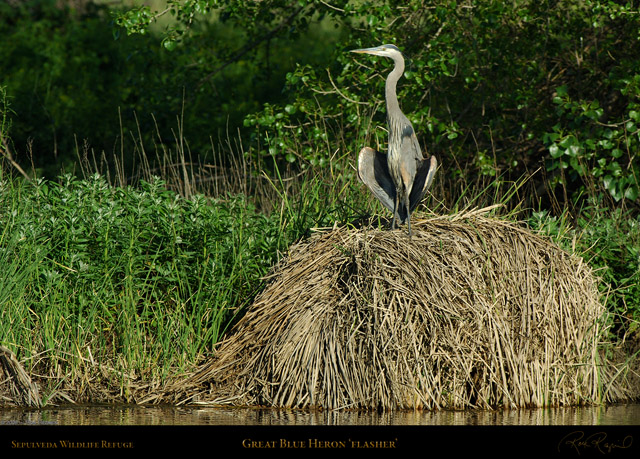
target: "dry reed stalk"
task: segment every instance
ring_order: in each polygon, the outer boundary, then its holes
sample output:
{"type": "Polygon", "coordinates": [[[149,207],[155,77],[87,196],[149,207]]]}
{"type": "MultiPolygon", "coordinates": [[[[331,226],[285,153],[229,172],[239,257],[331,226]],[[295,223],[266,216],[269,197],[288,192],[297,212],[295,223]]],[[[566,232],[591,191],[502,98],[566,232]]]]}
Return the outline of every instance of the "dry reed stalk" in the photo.
{"type": "Polygon", "coordinates": [[[4,388],[8,389],[9,397],[3,396],[15,404],[23,406],[36,407],[43,406],[39,394],[38,386],[33,382],[11,350],[3,346],[0,346],[0,388],[4,388]]]}
{"type": "Polygon", "coordinates": [[[604,335],[603,314],[596,278],[581,258],[566,253],[548,240],[512,223],[485,217],[481,210],[457,215],[416,220],[414,238],[409,242],[405,231],[387,231],[371,227],[356,229],[343,227],[318,234],[291,247],[289,255],[275,269],[271,282],[219,348],[214,358],[186,381],[177,382],[169,391],[172,402],[301,407],[384,409],[447,409],[573,405],[609,401],[626,395],[624,384],[606,379],[614,372],[600,360],[598,346],[604,335]]]}

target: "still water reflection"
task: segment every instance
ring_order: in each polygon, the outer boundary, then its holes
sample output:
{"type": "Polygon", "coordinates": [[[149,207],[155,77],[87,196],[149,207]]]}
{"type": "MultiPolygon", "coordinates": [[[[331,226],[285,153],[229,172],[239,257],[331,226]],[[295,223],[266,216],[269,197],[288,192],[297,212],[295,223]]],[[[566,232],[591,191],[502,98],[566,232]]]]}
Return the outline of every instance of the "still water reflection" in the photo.
{"type": "Polygon", "coordinates": [[[0,408],[0,425],[48,424],[53,425],[248,425],[256,426],[271,425],[303,425],[307,426],[338,425],[370,426],[375,425],[581,425],[640,425],[640,404],[625,404],[621,405],[502,411],[453,411],[380,413],[333,411],[311,412],[284,410],[220,407],[131,406],[84,406],[54,407],[38,410],[30,410],[10,408],[0,408]]]}

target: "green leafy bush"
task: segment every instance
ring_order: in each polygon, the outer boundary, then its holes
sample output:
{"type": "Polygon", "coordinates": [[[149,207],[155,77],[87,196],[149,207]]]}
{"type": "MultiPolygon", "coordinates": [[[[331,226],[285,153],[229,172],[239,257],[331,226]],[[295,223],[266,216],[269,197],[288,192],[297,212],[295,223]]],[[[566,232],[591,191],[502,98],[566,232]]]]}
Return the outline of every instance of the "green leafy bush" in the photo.
{"type": "MultiPolygon", "coordinates": [[[[567,170],[563,175],[555,175],[557,181],[574,182],[580,180],[585,184],[596,182],[617,201],[624,199],[635,201],[639,198],[639,183],[640,169],[634,159],[640,149],[640,111],[640,105],[636,102],[630,102],[618,123],[606,123],[601,121],[604,117],[604,110],[598,101],[575,101],[570,98],[566,86],[557,88],[554,100],[558,107],[559,123],[553,127],[553,132],[545,134],[543,138],[549,147],[550,158],[547,170],[554,171],[558,169],[567,170]]],[[[627,81],[620,93],[631,96],[629,100],[638,100],[640,92],[635,92],[639,87],[640,75],[636,75],[631,81],[627,81]]]]}
{"type": "MultiPolygon", "coordinates": [[[[499,176],[504,172],[516,177],[541,167],[547,170],[551,193],[558,184],[575,199],[585,187],[595,185],[611,194],[615,200],[638,201],[637,167],[634,162],[638,140],[637,75],[640,16],[634,3],[570,0],[555,3],[527,1],[512,3],[495,0],[470,4],[456,2],[416,0],[408,2],[299,2],[302,18],[328,18],[341,32],[329,66],[299,64],[287,73],[282,99],[244,117],[244,126],[252,129],[253,153],[273,156],[294,164],[327,165],[335,150],[354,153],[367,141],[385,149],[386,134],[376,126],[385,127],[384,80],[391,66],[389,59],[351,56],[349,49],[386,43],[399,44],[407,59],[407,68],[398,88],[402,108],[412,121],[425,148],[443,157],[443,174],[452,181],[486,175],[499,176]],[[455,166],[447,158],[455,157],[455,166]]],[[[281,1],[259,2],[249,13],[235,2],[202,2],[224,15],[242,17],[252,25],[274,23],[264,20],[269,9],[283,6],[281,1]]],[[[286,15],[281,12],[268,17],[271,22],[286,15]]],[[[173,3],[173,7],[181,12],[181,4],[173,3]]]]}
{"type": "Polygon", "coordinates": [[[3,276],[0,285],[1,311],[0,342],[14,346],[32,343],[32,348],[23,350],[28,356],[43,351],[76,355],[75,345],[89,345],[94,353],[103,352],[106,359],[126,355],[127,365],[143,366],[156,358],[164,371],[170,366],[191,363],[215,344],[235,313],[250,301],[261,284],[261,280],[287,242],[282,236],[278,220],[258,213],[241,195],[221,202],[200,196],[186,199],[165,189],[162,181],[143,183],[140,189],[111,187],[99,175],[83,181],[65,175],[59,182],[40,180],[32,184],[11,180],[5,176],[0,183],[0,260],[15,272],[10,280],[3,276]],[[29,320],[29,327],[16,327],[14,323],[29,320]],[[18,336],[27,333],[29,340],[18,336]]]}

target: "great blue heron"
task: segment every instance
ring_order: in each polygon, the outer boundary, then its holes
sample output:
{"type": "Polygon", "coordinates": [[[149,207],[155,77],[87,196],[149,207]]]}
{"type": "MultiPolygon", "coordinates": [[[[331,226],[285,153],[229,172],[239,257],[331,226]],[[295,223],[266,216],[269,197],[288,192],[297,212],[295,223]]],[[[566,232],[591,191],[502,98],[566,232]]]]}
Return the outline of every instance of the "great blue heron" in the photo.
{"type": "Polygon", "coordinates": [[[387,77],[385,87],[385,95],[387,110],[388,134],[388,151],[386,155],[366,146],[358,154],[358,173],[360,178],[387,209],[393,212],[392,229],[395,229],[397,220],[400,224],[407,220],[409,237],[411,237],[411,227],[410,223],[411,213],[423,198],[434,177],[437,166],[437,161],[434,155],[428,161],[424,158],[411,122],[401,111],[396,92],[397,83],[404,71],[404,59],[401,52],[396,46],[387,44],[377,47],[352,50],[352,52],[372,54],[391,58],[394,62],[394,69],[387,77]]]}

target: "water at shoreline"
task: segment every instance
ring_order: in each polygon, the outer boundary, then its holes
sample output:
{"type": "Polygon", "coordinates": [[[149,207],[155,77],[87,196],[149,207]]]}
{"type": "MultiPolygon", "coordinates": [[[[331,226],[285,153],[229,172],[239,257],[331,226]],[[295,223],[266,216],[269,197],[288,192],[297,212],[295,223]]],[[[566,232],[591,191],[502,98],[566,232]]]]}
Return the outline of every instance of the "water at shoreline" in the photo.
{"type": "Polygon", "coordinates": [[[385,413],[335,411],[309,412],[303,411],[225,407],[124,406],[77,406],[51,407],[39,410],[16,408],[0,408],[0,425],[144,425],[148,426],[163,425],[235,425],[258,426],[275,425],[279,426],[292,425],[314,426],[335,425],[371,426],[376,425],[524,425],[640,425],[640,404],[620,404],[618,405],[499,411],[470,411],[399,412],[385,413]]]}

